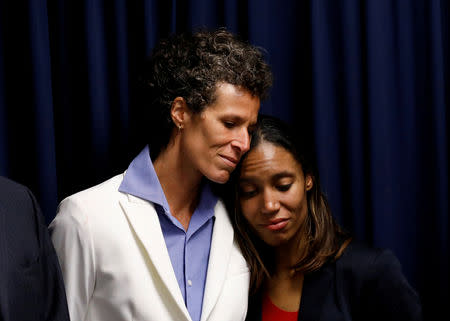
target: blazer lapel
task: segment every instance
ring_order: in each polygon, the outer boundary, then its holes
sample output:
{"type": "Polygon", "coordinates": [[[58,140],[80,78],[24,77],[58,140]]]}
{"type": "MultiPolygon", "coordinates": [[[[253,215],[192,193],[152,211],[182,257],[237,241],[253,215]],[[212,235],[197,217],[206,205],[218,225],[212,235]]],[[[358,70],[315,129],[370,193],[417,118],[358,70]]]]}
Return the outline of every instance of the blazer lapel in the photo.
{"type": "MultiPolygon", "coordinates": [[[[326,297],[329,293],[334,275],[334,269],[332,264],[329,264],[320,270],[306,275],[304,281],[300,306],[298,316],[298,321],[319,321],[326,297]]],[[[262,320],[262,292],[258,292],[257,294],[249,298],[249,309],[247,314],[246,321],[258,321],[262,320]]]]}
{"type": "Polygon", "coordinates": [[[231,251],[233,244],[233,229],[227,213],[221,201],[219,201],[215,208],[215,221],[213,231],[207,275],[204,295],[203,300],[203,304],[201,320],[203,321],[207,320],[211,312],[219,297],[225,281],[229,263],[231,251]]]}
{"type": "Polygon", "coordinates": [[[129,201],[121,200],[120,203],[130,224],[144,247],[152,264],[159,275],[163,284],[166,286],[168,292],[178,307],[184,315],[186,320],[191,320],[183,299],[171,262],[164,239],[157,214],[151,203],[128,194],[129,201]]]}
{"type": "Polygon", "coordinates": [[[298,320],[305,321],[318,321],[320,318],[324,302],[331,288],[332,282],[334,275],[334,264],[327,264],[321,269],[315,272],[305,275],[301,301],[298,317],[298,320]]]}

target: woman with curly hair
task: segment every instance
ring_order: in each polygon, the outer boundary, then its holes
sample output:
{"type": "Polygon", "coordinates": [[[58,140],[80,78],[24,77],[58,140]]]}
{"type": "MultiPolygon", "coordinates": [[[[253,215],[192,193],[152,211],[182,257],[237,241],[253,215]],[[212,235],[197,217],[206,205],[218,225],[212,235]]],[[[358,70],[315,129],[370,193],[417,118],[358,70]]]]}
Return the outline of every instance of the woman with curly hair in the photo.
{"type": "Polygon", "coordinates": [[[251,292],[247,321],[299,320],[304,321],[370,320],[421,321],[421,307],[418,296],[408,283],[394,254],[388,250],[371,248],[355,241],[333,219],[325,196],[321,191],[318,173],[305,146],[287,125],[274,117],[261,115],[254,133],[250,150],[243,158],[240,167],[236,169],[230,182],[235,193],[227,197],[227,207],[234,208],[233,221],[239,244],[251,270],[251,292]]]}
{"type": "Polygon", "coordinates": [[[63,272],[71,319],[77,321],[188,320],[243,320],[246,314],[249,279],[248,267],[234,239],[233,229],[221,200],[212,192],[211,183],[225,183],[243,155],[249,149],[251,132],[256,122],[261,100],[265,98],[271,85],[272,76],[260,50],[224,30],[202,31],[172,36],[162,41],[154,48],[148,65],[145,86],[148,94],[145,103],[150,111],[147,126],[149,143],[131,163],[125,172],[101,184],[71,196],[62,201],[50,229],[63,272]]]}

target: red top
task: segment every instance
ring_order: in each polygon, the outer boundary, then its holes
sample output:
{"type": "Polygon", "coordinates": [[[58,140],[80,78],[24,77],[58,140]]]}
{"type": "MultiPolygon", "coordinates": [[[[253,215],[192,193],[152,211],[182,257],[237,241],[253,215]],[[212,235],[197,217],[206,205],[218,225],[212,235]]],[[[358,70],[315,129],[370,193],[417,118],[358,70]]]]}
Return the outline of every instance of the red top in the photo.
{"type": "Polygon", "coordinates": [[[265,295],[263,299],[262,306],[262,321],[297,321],[298,315],[298,311],[292,312],[286,311],[279,308],[277,306],[273,304],[268,295],[265,295]]]}

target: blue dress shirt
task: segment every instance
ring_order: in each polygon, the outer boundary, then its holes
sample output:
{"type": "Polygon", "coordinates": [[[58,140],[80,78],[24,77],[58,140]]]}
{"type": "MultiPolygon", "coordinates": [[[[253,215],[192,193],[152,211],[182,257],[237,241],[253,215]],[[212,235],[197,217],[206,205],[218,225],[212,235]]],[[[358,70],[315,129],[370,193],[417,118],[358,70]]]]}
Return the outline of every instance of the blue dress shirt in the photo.
{"type": "Polygon", "coordinates": [[[151,160],[148,145],[141,152],[131,163],[118,190],[136,196],[154,203],[174,272],[187,308],[192,320],[200,321],[202,309],[202,304],[207,272],[214,220],[214,209],[218,199],[212,192],[208,184],[203,185],[199,203],[191,218],[187,231],[183,227],[179,221],[171,215],[169,206],[151,160]]]}

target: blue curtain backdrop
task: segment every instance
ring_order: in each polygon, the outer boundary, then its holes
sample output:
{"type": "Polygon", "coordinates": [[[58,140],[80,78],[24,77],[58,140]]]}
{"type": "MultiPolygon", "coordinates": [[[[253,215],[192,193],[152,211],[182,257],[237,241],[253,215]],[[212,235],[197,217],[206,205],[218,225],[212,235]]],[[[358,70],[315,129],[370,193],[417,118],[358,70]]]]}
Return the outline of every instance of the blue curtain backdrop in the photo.
{"type": "Polygon", "coordinates": [[[210,28],[224,26],[267,51],[267,59],[273,68],[275,81],[270,99],[264,102],[261,111],[278,116],[297,126],[299,135],[307,135],[316,151],[322,182],[336,217],[359,238],[374,245],[391,248],[399,258],[410,282],[418,289],[428,315],[440,311],[446,315],[449,298],[449,146],[449,2],[445,0],[303,0],[272,1],[268,0],[154,0],[70,1],[4,0],[0,5],[0,174],[27,185],[37,195],[48,222],[54,217],[57,205],[66,196],[100,182],[124,170],[143,145],[142,131],[146,129],[141,119],[135,84],[145,58],[158,39],[170,33],[204,26],[210,28]]]}

